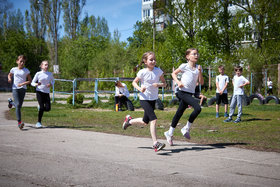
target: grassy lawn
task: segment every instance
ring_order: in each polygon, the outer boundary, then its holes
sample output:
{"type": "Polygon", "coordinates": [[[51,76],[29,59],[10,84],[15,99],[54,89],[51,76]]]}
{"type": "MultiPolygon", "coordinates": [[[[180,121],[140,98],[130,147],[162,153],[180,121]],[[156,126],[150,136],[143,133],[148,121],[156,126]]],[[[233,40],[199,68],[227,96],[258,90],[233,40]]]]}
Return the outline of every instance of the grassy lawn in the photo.
{"type": "MultiPolygon", "coordinates": [[[[263,151],[271,151],[280,152],[280,105],[273,104],[259,105],[257,101],[254,101],[251,105],[243,107],[243,111],[242,122],[237,124],[233,123],[223,123],[224,117],[215,118],[215,107],[207,107],[203,108],[201,113],[195,121],[191,131],[191,142],[206,144],[212,144],[218,146],[232,146],[263,151]]],[[[42,124],[49,127],[62,128],[68,128],[92,131],[118,134],[142,137],[150,137],[149,128],[147,127],[136,126],[130,127],[124,132],[121,127],[125,115],[129,114],[133,117],[143,117],[143,111],[132,111],[117,112],[110,110],[80,108],[76,109],[65,105],[54,103],[56,104],[52,104],[52,110],[49,112],[44,114],[42,124]]],[[[158,137],[164,139],[164,131],[168,130],[172,119],[176,111],[177,106],[165,109],[165,111],[156,110],[156,114],[158,118],[158,137]]],[[[22,112],[24,122],[36,124],[37,120],[37,107],[23,107],[22,112]]],[[[189,115],[192,111],[192,109],[187,109],[180,121],[174,134],[175,140],[185,140],[181,134],[180,129],[187,121],[189,115]]],[[[8,114],[10,118],[15,119],[15,111],[13,108],[8,114]]],[[[224,111],[224,107],[220,107],[220,111],[224,111]]]]}

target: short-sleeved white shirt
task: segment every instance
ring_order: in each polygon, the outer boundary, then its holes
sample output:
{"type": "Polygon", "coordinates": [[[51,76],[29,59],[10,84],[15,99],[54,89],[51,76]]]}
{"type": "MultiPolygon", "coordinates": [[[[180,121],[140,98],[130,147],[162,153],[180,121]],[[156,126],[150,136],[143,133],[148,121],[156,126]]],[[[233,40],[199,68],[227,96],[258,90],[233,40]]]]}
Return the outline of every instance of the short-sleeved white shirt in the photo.
{"type": "Polygon", "coordinates": [[[11,73],[13,74],[13,78],[14,78],[12,89],[20,89],[22,88],[27,89],[27,87],[28,86],[24,85],[20,87],[17,85],[24,82],[26,82],[27,76],[31,72],[26,68],[25,67],[22,69],[17,68],[19,67],[15,67],[11,69],[10,72],[11,73]]]}
{"type": "Polygon", "coordinates": [[[188,63],[184,63],[180,65],[179,68],[181,70],[182,74],[181,81],[184,86],[181,88],[178,89],[180,90],[191,93],[195,93],[195,90],[196,84],[198,80],[199,71],[196,65],[196,68],[194,68],[190,67],[188,63]]]}
{"type": "MultiPolygon", "coordinates": [[[[216,76],[216,83],[218,83],[220,90],[222,90],[226,84],[227,83],[229,83],[229,77],[226,75],[225,74],[223,75],[219,74],[221,75],[216,76]]],[[[227,93],[227,88],[226,88],[223,93],[227,93]]],[[[216,90],[216,93],[219,93],[218,87],[216,90]]]]}
{"type": "Polygon", "coordinates": [[[158,87],[154,87],[153,84],[154,83],[159,83],[161,75],[163,74],[163,72],[160,68],[154,67],[154,68],[152,71],[148,70],[148,68],[141,69],[137,74],[137,76],[140,80],[141,84],[141,87],[143,84],[146,88],[145,92],[144,93],[140,92],[140,100],[157,100],[158,98],[158,87]]]}
{"type": "Polygon", "coordinates": [[[53,86],[54,82],[54,78],[52,73],[47,71],[48,72],[42,71],[40,71],[36,73],[33,79],[31,84],[32,86],[36,86],[36,83],[39,82],[42,84],[36,87],[36,91],[38,91],[46,93],[50,93],[50,87],[47,87],[47,84],[52,84],[53,86]]]}
{"type": "Polygon", "coordinates": [[[240,85],[245,84],[243,83],[249,82],[245,77],[241,75],[242,76],[238,76],[236,74],[233,78],[234,88],[234,95],[244,95],[244,87],[240,88],[240,85]]]}
{"type": "Polygon", "coordinates": [[[117,95],[122,94],[126,96],[127,97],[129,97],[130,93],[129,92],[126,84],[125,83],[121,83],[123,87],[119,87],[115,86],[115,96],[119,96],[117,95]]]}
{"type": "Polygon", "coordinates": [[[272,89],[273,88],[273,84],[272,81],[267,81],[267,85],[269,89],[272,89]]]}

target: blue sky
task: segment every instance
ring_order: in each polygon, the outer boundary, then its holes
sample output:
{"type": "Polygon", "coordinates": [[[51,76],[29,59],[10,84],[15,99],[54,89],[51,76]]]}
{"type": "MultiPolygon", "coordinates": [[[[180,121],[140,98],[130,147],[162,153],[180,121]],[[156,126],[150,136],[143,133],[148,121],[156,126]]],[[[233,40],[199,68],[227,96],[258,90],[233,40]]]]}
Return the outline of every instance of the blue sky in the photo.
{"type": "MultiPolygon", "coordinates": [[[[130,36],[132,36],[134,28],[133,27],[137,21],[141,21],[141,4],[142,0],[87,0],[86,5],[83,10],[82,19],[87,11],[89,17],[91,15],[103,17],[107,20],[110,31],[113,36],[113,30],[118,29],[121,34],[121,41],[125,41],[130,36]]],[[[30,8],[29,0],[10,0],[13,4],[15,9],[20,9],[24,15],[25,10],[30,8]]],[[[63,29],[61,29],[59,34],[63,34],[63,29]]]]}

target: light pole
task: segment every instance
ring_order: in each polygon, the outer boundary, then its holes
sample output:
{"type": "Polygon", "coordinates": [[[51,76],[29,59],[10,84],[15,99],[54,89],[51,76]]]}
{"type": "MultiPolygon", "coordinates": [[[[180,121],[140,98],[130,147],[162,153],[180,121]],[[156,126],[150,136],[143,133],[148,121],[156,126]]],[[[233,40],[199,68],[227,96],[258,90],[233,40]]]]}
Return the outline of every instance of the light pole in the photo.
{"type": "Polygon", "coordinates": [[[50,5],[46,5],[44,1],[42,2],[41,2],[38,0],[37,2],[38,6],[39,4],[43,5],[43,8],[47,8],[50,13],[53,17],[53,24],[52,21],[47,13],[44,14],[45,18],[49,28],[50,28],[52,37],[53,39],[54,47],[55,57],[53,67],[54,73],[57,74],[59,73],[58,56],[58,41],[57,43],[58,37],[58,27],[57,25],[59,21],[59,13],[57,19],[57,14],[54,13],[49,6],[50,5]]]}

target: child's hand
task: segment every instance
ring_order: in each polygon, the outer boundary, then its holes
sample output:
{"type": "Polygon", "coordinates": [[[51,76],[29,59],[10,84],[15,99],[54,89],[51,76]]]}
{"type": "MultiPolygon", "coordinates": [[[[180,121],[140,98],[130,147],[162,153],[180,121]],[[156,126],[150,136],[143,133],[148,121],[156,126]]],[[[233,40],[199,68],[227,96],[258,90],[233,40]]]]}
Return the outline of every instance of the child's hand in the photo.
{"type": "Polygon", "coordinates": [[[218,92],[220,93],[221,96],[223,93],[223,91],[218,92]]]}
{"type": "Polygon", "coordinates": [[[48,85],[47,83],[47,87],[51,87],[51,86],[50,82],[48,85]]]}
{"type": "Polygon", "coordinates": [[[157,87],[158,87],[158,83],[153,83],[152,86],[157,87]]]}
{"type": "Polygon", "coordinates": [[[201,65],[198,65],[198,69],[200,73],[202,70],[201,65]]]}
{"type": "Polygon", "coordinates": [[[22,87],[23,85],[24,84],[20,83],[19,82],[18,87],[22,87]]]}
{"type": "Polygon", "coordinates": [[[11,83],[12,81],[12,79],[8,79],[8,83],[11,83]]]}
{"type": "Polygon", "coordinates": [[[184,87],[183,83],[180,81],[178,85],[179,89],[180,88],[184,87]]]}
{"type": "Polygon", "coordinates": [[[39,82],[38,81],[37,86],[40,86],[41,84],[41,82],[39,82]]]}
{"type": "Polygon", "coordinates": [[[142,85],[141,86],[140,90],[143,94],[145,92],[146,88],[146,86],[142,85]]]}

